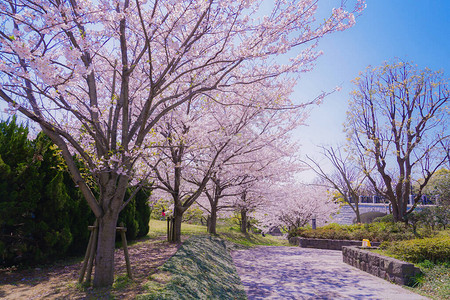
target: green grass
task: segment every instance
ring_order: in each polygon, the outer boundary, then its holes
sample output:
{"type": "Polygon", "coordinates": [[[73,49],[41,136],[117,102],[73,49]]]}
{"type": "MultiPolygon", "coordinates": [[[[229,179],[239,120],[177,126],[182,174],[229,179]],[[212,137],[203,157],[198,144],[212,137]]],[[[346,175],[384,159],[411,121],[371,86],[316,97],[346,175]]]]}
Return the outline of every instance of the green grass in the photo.
{"type": "Polygon", "coordinates": [[[204,235],[198,236],[191,236],[182,246],[173,257],[168,260],[160,269],[158,273],[152,275],[146,286],[152,291],[146,295],[141,295],[136,298],[139,299],[247,299],[245,292],[235,268],[231,257],[227,249],[226,243],[221,239],[217,237],[204,235]],[[163,275],[163,280],[158,280],[157,276],[161,271],[163,275]]]}
{"type": "Polygon", "coordinates": [[[128,276],[129,275],[120,275],[122,276],[117,276],[114,281],[113,286],[112,286],[114,290],[121,290],[134,283],[133,282],[128,276]]]}
{"type": "Polygon", "coordinates": [[[223,239],[233,243],[247,247],[262,246],[291,246],[286,238],[267,235],[264,237],[258,234],[243,234],[243,233],[230,230],[226,231],[218,231],[218,236],[223,239]]]}
{"type": "MultiPolygon", "coordinates": [[[[150,225],[149,234],[150,238],[167,235],[167,221],[163,221],[152,219],[150,221],[150,225]]],[[[182,223],[181,234],[184,235],[196,235],[207,234],[206,230],[206,226],[189,224],[185,223],[182,223]]]]}
{"type": "Polygon", "coordinates": [[[412,290],[426,296],[437,300],[450,299],[450,263],[439,264],[435,264],[429,261],[425,261],[418,264],[418,265],[423,273],[422,275],[416,278],[416,285],[412,290]]]}
{"type": "MultiPolygon", "coordinates": [[[[217,226],[217,236],[223,239],[236,244],[248,247],[263,245],[268,246],[289,246],[288,240],[282,237],[267,235],[264,237],[259,234],[254,234],[250,233],[244,234],[240,232],[238,227],[225,224],[217,226]]],[[[182,223],[181,234],[186,236],[201,235],[209,236],[206,226],[182,223]]],[[[150,220],[150,227],[149,234],[150,238],[167,235],[167,221],[153,220],[150,220]]]]}

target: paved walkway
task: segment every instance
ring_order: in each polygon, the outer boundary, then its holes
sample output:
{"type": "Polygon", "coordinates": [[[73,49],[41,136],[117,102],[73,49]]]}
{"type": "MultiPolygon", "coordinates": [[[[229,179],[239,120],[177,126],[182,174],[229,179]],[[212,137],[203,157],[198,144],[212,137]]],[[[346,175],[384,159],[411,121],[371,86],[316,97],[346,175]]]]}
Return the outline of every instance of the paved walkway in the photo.
{"type": "Polygon", "coordinates": [[[312,249],[293,247],[258,247],[253,249],[236,251],[231,254],[249,299],[365,299],[386,299],[404,300],[428,299],[401,287],[352,267],[342,262],[342,255],[340,251],[312,249]]]}

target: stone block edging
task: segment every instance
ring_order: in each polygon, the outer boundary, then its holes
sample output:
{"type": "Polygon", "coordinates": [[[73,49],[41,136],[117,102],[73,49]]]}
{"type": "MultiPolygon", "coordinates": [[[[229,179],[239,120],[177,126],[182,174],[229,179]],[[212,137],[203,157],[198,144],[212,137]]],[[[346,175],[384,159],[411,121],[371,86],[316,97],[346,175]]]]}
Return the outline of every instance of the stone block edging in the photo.
{"type": "Polygon", "coordinates": [[[401,261],[397,259],[380,255],[380,254],[365,250],[363,248],[354,246],[344,246],[342,249],[343,257],[343,261],[348,264],[368,273],[400,285],[406,285],[410,284],[412,278],[421,273],[420,269],[414,266],[413,264],[401,261]]]}
{"type": "MultiPolygon", "coordinates": [[[[322,239],[318,239],[298,237],[292,237],[288,240],[290,244],[299,246],[303,248],[314,248],[321,249],[338,250],[342,250],[342,246],[361,246],[363,241],[349,240],[342,240],[322,239]]],[[[378,242],[372,242],[371,244],[374,246],[378,246],[381,244],[378,242]]]]}

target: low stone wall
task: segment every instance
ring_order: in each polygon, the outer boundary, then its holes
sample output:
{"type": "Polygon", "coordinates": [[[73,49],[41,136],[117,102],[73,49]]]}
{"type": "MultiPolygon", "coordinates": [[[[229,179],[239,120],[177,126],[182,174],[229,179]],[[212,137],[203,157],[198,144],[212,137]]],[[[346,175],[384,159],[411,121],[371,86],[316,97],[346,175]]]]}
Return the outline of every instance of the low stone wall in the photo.
{"type": "MultiPolygon", "coordinates": [[[[299,246],[303,248],[314,248],[321,249],[338,250],[342,250],[342,246],[361,246],[363,241],[349,240],[341,240],[321,239],[317,239],[297,237],[293,237],[289,239],[290,244],[299,246]]],[[[374,246],[379,246],[381,243],[375,242],[370,243],[374,246]]]]}
{"type": "Polygon", "coordinates": [[[353,246],[344,246],[342,249],[343,257],[343,261],[348,264],[353,266],[373,275],[395,283],[401,285],[408,285],[413,277],[420,273],[420,269],[414,266],[413,264],[401,261],[390,257],[386,257],[376,253],[353,246]]]}

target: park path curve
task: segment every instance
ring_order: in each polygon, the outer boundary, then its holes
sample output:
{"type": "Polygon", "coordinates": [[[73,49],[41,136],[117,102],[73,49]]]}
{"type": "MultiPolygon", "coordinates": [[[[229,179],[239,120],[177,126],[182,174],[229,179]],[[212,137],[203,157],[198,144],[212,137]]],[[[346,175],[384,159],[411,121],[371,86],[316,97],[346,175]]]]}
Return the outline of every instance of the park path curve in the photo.
{"type": "Polygon", "coordinates": [[[266,246],[243,250],[234,251],[232,255],[237,271],[245,288],[249,300],[258,299],[383,299],[407,300],[428,299],[401,287],[357,269],[342,262],[342,252],[338,251],[295,247],[282,247],[266,246]]]}

